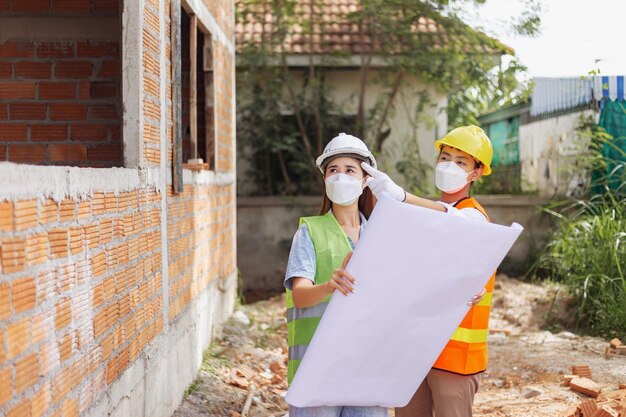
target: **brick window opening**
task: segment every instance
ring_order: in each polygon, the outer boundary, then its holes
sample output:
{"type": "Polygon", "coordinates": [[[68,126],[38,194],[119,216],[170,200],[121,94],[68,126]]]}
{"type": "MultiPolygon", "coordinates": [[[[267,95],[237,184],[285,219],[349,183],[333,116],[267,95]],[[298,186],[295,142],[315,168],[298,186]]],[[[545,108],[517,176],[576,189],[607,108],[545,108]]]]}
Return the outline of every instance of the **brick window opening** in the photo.
{"type": "Polygon", "coordinates": [[[206,169],[213,170],[215,165],[214,91],[212,38],[210,34],[197,25],[197,17],[187,14],[183,8],[181,12],[181,42],[182,126],[183,139],[182,144],[182,159],[186,168],[195,169],[206,169]]]}
{"type": "Polygon", "coordinates": [[[0,40],[0,161],[46,165],[67,165],[85,167],[123,166],[121,127],[121,50],[120,36],[122,29],[120,17],[121,1],[78,2],[67,0],[49,2],[12,1],[0,13],[3,36],[0,40]]]}

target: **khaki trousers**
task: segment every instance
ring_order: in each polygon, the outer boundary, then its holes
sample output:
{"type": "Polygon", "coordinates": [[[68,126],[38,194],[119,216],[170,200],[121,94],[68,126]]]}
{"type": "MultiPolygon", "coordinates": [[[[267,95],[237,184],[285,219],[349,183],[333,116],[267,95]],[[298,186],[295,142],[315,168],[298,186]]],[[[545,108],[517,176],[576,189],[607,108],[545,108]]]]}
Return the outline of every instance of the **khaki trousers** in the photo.
{"type": "Polygon", "coordinates": [[[479,387],[480,374],[465,376],[432,368],[410,401],[405,407],[395,408],[395,417],[471,417],[474,397],[479,387]]]}

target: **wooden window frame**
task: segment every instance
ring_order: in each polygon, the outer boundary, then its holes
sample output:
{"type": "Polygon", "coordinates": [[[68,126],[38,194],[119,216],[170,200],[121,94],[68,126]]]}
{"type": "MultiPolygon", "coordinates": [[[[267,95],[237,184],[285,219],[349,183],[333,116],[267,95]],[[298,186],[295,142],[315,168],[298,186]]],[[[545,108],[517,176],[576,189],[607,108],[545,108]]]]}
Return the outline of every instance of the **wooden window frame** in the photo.
{"type": "Polygon", "coordinates": [[[187,11],[189,7],[184,0],[181,6],[181,0],[172,0],[172,55],[173,59],[172,68],[172,89],[174,128],[173,179],[174,193],[181,193],[183,189],[183,177],[182,168],[195,171],[208,170],[215,170],[216,141],[214,88],[215,84],[213,66],[214,58],[211,32],[199,24],[197,15],[192,12],[187,12],[190,19],[189,37],[190,77],[190,93],[189,104],[191,155],[191,159],[184,164],[183,159],[182,89],[182,50],[181,21],[183,8],[187,11]],[[205,109],[205,156],[213,161],[205,161],[198,157],[198,128],[197,117],[198,95],[197,87],[198,73],[197,69],[198,51],[198,28],[204,35],[204,46],[201,56],[203,63],[203,74],[205,86],[205,109]],[[214,110],[211,116],[211,126],[206,123],[207,111],[208,106],[214,110]],[[208,163],[212,162],[212,166],[208,163]]]}

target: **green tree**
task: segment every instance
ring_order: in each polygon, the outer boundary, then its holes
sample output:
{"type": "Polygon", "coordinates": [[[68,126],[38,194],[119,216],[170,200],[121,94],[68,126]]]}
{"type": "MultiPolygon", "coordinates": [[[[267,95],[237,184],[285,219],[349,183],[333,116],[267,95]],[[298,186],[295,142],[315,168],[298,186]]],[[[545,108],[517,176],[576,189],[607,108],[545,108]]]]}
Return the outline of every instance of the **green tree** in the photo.
{"type": "MultiPolygon", "coordinates": [[[[472,28],[463,21],[461,5],[468,3],[480,5],[486,0],[354,0],[354,7],[342,15],[343,22],[327,18],[326,1],[304,0],[242,0],[238,6],[237,21],[239,25],[260,24],[261,33],[240,43],[238,58],[238,137],[262,194],[303,194],[321,190],[321,182],[315,172],[314,157],[322,152],[326,142],[339,127],[351,126],[353,131],[367,142],[375,153],[380,153],[392,127],[390,121],[403,94],[417,94],[421,109],[431,104],[425,91],[404,91],[404,80],[413,76],[450,95],[449,125],[470,121],[487,107],[496,103],[504,104],[516,96],[517,74],[525,68],[515,60],[505,68],[499,67],[500,57],[514,52],[498,41],[472,28]],[[359,89],[356,93],[357,110],[354,118],[346,113],[343,104],[332,101],[325,75],[337,62],[358,62],[359,89]],[[333,31],[333,24],[349,24],[357,42],[348,50],[336,47],[335,41],[324,36],[333,31]],[[297,38],[302,40],[300,47],[311,53],[303,53],[305,63],[294,69],[285,48],[297,38]],[[381,83],[385,92],[374,98],[375,104],[366,109],[370,83],[381,83]]],[[[397,168],[415,180],[413,186],[418,187],[426,172],[417,149],[406,149],[413,154],[397,168]]],[[[534,33],[539,23],[538,12],[530,7],[517,21],[520,32],[534,33]]],[[[430,123],[417,108],[412,114],[410,124],[430,123]]]]}

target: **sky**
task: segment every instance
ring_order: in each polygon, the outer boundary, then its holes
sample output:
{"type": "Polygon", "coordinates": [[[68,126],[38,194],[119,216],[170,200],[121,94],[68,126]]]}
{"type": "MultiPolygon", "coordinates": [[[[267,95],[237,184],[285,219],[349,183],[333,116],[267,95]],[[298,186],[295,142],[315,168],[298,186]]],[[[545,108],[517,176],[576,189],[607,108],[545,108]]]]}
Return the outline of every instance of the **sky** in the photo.
{"type": "Polygon", "coordinates": [[[624,21],[626,14],[626,0],[539,0],[542,5],[542,18],[541,33],[535,38],[516,36],[510,33],[511,14],[521,10],[523,0],[488,0],[486,4],[478,8],[467,6],[468,21],[472,26],[477,27],[514,49],[518,58],[527,66],[530,77],[586,76],[591,70],[598,69],[602,75],[626,75],[626,41],[624,21]]]}

